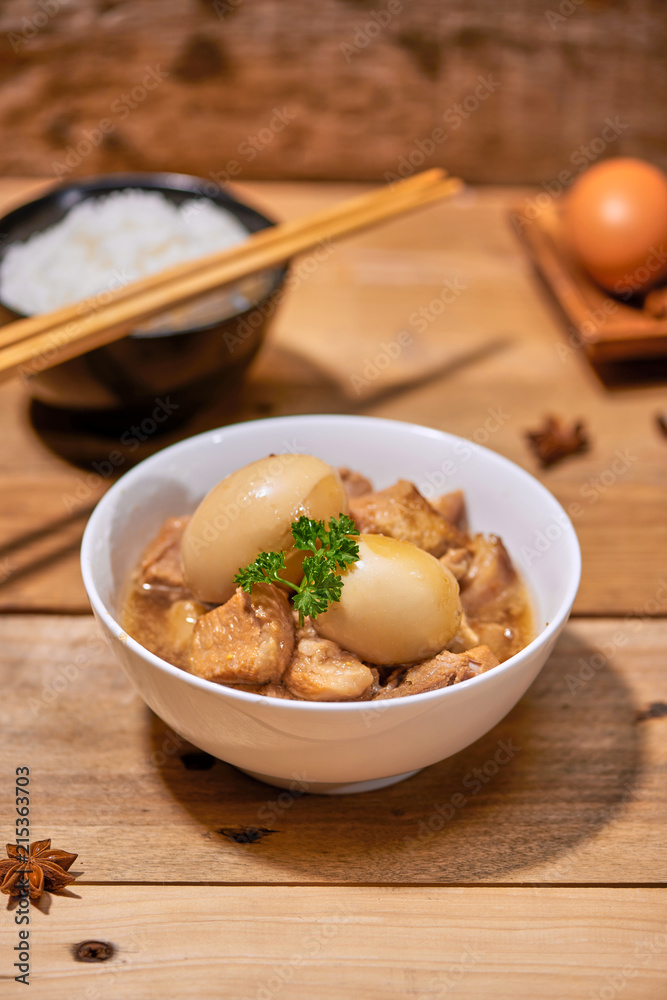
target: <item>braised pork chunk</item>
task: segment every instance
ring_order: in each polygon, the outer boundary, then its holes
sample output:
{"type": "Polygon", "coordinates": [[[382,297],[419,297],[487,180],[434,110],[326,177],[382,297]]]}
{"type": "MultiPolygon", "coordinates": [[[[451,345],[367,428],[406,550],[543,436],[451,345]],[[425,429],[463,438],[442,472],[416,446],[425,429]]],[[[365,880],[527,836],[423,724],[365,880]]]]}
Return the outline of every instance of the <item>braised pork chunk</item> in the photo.
{"type": "Polygon", "coordinates": [[[290,692],[298,698],[315,701],[344,701],[361,699],[370,689],[374,680],[373,672],[352,653],[341,648],[337,643],[320,637],[315,630],[310,620],[306,619],[302,628],[298,629],[296,652],[283,677],[283,682],[290,692]]]}
{"type": "Polygon", "coordinates": [[[471,540],[470,551],[471,558],[468,572],[459,580],[462,607],[480,642],[488,645],[502,662],[517,652],[527,644],[533,633],[532,615],[524,584],[516,571],[501,539],[493,535],[487,536],[477,535],[471,540]]]}
{"type": "Polygon", "coordinates": [[[293,654],[295,641],[292,617],[288,600],[282,591],[273,585],[257,584],[250,595],[239,588],[230,600],[199,618],[194,628],[188,659],[190,671],[200,677],[219,682],[260,685],[272,682],[279,682],[293,654]]]}
{"type": "Polygon", "coordinates": [[[431,498],[428,502],[438,513],[462,532],[467,531],[467,515],[464,492],[459,489],[431,498]]]}
{"type": "Polygon", "coordinates": [[[155,538],[150,542],[143,555],[140,567],[140,580],[142,584],[185,590],[185,584],[181,567],[180,550],[181,539],[189,518],[185,517],[169,517],[163,524],[155,538]]]}
{"type": "Polygon", "coordinates": [[[501,539],[494,535],[486,537],[479,534],[474,536],[470,548],[472,558],[468,569],[460,582],[461,599],[464,609],[473,616],[482,609],[501,604],[508,592],[514,589],[518,579],[516,571],[501,539]]]}
{"type": "MultiPolygon", "coordinates": [[[[487,646],[479,646],[459,654],[444,650],[432,658],[407,669],[396,685],[388,687],[378,695],[377,699],[393,698],[433,691],[469,679],[495,667],[499,662],[497,658],[487,646]]],[[[394,673],[394,683],[398,679],[394,673]]]]}
{"type": "Polygon", "coordinates": [[[450,548],[465,545],[466,538],[457,528],[434,509],[413,483],[400,479],[395,485],[381,491],[365,494],[350,500],[350,514],[361,532],[385,535],[414,544],[437,557],[441,556],[450,548]]]}
{"type": "Polygon", "coordinates": [[[355,498],[371,492],[373,488],[371,481],[361,474],[346,467],[341,467],[337,470],[341,478],[349,499],[355,498]]]}

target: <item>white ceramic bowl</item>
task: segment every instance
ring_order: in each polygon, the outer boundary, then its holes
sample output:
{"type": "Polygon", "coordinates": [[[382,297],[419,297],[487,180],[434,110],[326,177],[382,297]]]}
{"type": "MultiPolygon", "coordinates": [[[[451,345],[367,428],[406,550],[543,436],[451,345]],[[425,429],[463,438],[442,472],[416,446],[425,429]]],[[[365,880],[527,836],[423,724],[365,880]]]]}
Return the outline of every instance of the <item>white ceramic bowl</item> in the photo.
{"type": "Polygon", "coordinates": [[[145,702],[176,732],[206,751],[273,785],[332,793],[367,790],[391,784],[466,747],[492,728],[519,700],[540,671],[568,617],[579,585],[581,562],[576,533],[561,506],[541,484],[515,464],[467,440],[421,426],[365,417],[330,415],[306,415],[249,422],[207,432],[164,449],[133,469],[108,491],[91,516],[82,544],[82,575],[94,611],[123,668],[145,702]],[[165,662],[126,635],[117,618],[123,586],[142,549],[167,516],[191,512],[212,485],[237,468],[267,455],[290,451],[314,454],[334,465],[346,465],[367,474],[379,489],[402,477],[415,482],[428,497],[458,487],[465,489],[472,530],[500,534],[531,592],[539,635],[525,649],[488,673],[443,690],[393,700],[362,703],[315,703],[274,699],[238,691],[201,679],[165,662]]]}

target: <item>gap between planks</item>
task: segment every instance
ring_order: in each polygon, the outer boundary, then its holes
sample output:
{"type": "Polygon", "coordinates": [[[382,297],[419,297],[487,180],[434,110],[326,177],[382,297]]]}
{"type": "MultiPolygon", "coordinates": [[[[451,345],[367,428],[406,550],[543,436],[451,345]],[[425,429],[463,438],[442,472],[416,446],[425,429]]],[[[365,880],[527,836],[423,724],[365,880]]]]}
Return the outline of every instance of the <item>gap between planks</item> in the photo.
{"type": "Polygon", "coordinates": [[[517,882],[451,882],[443,883],[422,881],[418,882],[402,881],[391,882],[379,881],[362,881],[348,882],[335,880],[299,882],[225,881],[162,880],[158,881],[138,880],[77,880],[72,888],[89,886],[96,887],[128,886],[135,887],[201,887],[232,888],[247,887],[271,889],[276,888],[314,888],[413,889],[417,890],[440,889],[522,889],[526,890],[559,889],[644,889],[664,892],[667,881],[667,877],[664,882],[551,882],[547,881],[517,882]]]}

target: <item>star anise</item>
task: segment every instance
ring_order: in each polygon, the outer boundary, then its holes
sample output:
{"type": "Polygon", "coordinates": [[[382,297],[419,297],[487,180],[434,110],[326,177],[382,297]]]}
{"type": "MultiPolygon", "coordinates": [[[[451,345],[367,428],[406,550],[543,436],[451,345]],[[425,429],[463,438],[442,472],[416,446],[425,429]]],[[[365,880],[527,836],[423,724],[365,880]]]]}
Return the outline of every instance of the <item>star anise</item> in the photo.
{"type": "Polygon", "coordinates": [[[8,860],[0,861],[0,876],[3,880],[0,888],[1,892],[10,895],[23,895],[27,880],[30,898],[38,899],[44,890],[51,891],[58,891],[74,881],[76,876],[69,875],[68,870],[79,855],[51,848],[51,839],[46,839],[31,844],[28,852],[24,847],[13,844],[6,844],[8,860]]]}
{"type": "Polygon", "coordinates": [[[582,421],[578,421],[568,427],[557,417],[547,415],[541,428],[526,432],[526,438],[544,468],[551,466],[567,456],[587,451],[589,446],[588,438],[582,421]]]}

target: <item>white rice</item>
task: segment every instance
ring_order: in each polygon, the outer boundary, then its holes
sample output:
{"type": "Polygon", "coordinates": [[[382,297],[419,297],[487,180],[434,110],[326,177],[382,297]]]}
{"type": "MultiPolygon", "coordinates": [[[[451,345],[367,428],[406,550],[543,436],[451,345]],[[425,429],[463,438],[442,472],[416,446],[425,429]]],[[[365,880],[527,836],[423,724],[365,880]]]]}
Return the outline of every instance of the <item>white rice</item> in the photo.
{"type": "MultiPolygon", "coordinates": [[[[83,201],[75,205],[60,222],[31,236],[25,242],[9,245],[0,268],[0,300],[24,316],[44,313],[118,287],[178,263],[224,249],[247,239],[248,231],[234,215],[205,198],[191,198],[177,207],[160,193],[136,189],[127,189],[83,201]]],[[[248,306],[246,298],[228,289],[225,302],[216,294],[216,316],[207,319],[221,318],[220,311],[227,315],[248,306]]],[[[155,332],[171,325],[162,318],[159,324],[154,321],[143,328],[155,332]]],[[[179,315],[180,325],[188,326],[188,315],[179,315]]]]}

